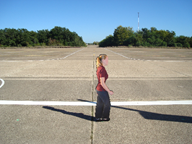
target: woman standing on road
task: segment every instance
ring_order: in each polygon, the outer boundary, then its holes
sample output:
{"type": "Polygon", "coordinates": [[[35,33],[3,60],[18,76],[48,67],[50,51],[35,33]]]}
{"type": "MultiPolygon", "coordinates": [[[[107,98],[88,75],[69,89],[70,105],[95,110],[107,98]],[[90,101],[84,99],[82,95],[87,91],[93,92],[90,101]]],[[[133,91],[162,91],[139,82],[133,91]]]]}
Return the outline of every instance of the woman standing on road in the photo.
{"type": "Polygon", "coordinates": [[[101,54],[96,58],[96,62],[97,72],[96,72],[98,80],[98,83],[96,87],[97,95],[98,93],[97,100],[96,111],[95,116],[97,121],[108,121],[110,120],[109,116],[110,112],[110,105],[111,107],[110,101],[109,94],[112,95],[113,93],[113,91],[109,90],[109,89],[105,83],[108,78],[108,75],[104,67],[108,65],[108,56],[105,54],[101,54]]]}

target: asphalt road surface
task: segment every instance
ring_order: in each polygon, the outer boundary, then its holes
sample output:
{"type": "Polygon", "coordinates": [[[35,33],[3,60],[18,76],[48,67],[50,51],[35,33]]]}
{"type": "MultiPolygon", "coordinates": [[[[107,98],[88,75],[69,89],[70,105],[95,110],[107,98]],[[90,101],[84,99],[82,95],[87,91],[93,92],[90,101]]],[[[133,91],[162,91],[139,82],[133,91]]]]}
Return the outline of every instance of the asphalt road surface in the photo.
{"type": "MultiPolygon", "coordinates": [[[[97,97],[95,89],[97,84],[96,69],[96,57],[100,54],[107,54],[109,61],[108,66],[105,67],[108,73],[109,77],[106,83],[109,88],[114,91],[114,95],[110,95],[111,102],[158,101],[192,101],[192,50],[186,49],[161,49],[139,48],[99,48],[96,46],[89,46],[84,48],[56,48],[34,49],[0,49],[0,101],[30,101],[30,103],[39,101],[62,102],[89,102],[96,101],[97,97]]],[[[135,105],[113,106],[111,108],[110,116],[111,120],[108,122],[95,122],[93,118],[95,114],[95,106],[90,106],[36,105],[32,105],[0,104],[0,144],[19,144],[23,143],[36,144],[49,144],[78,143],[82,144],[86,143],[101,144],[118,143],[141,144],[145,143],[184,144],[192,143],[192,104],[154,105],[135,105]]]]}

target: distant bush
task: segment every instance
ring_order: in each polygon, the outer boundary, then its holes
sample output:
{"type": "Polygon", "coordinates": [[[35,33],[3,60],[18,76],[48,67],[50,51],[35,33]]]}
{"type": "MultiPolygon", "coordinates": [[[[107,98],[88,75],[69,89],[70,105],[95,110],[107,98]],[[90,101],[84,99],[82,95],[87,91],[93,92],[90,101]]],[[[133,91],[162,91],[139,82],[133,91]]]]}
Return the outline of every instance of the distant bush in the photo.
{"type": "Polygon", "coordinates": [[[188,37],[182,36],[176,37],[174,31],[164,30],[158,30],[154,27],[151,27],[151,29],[144,28],[143,27],[141,31],[134,32],[131,27],[125,27],[119,26],[114,30],[114,34],[108,36],[99,43],[100,48],[101,47],[112,46],[131,46],[129,45],[140,47],[138,46],[151,47],[185,47],[187,48],[192,47],[192,37],[188,37]]]}
{"type": "Polygon", "coordinates": [[[190,45],[187,41],[185,44],[184,42],[184,47],[189,48],[190,48],[190,45]]]}
{"type": "Polygon", "coordinates": [[[167,47],[167,43],[163,41],[162,43],[162,47],[163,46],[167,47]]]}
{"type": "Polygon", "coordinates": [[[110,35],[108,36],[100,42],[99,43],[99,47],[113,46],[114,44],[114,39],[112,35],[110,35]]]}
{"type": "Polygon", "coordinates": [[[83,41],[82,37],[78,36],[78,34],[74,32],[69,31],[69,29],[55,26],[57,27],[55,27],[49,31],[50,30],[40,30],[36,32],[32,31],[28,31],[27,29],[12,29],[6,28],[4,29],[0,29],[0,45],[6,47],[14,47],[14,46],[18,47],[25,46],[29,47],[36,46],[86,46],[85,42],[83,41]]]}
{"type": "Polygon", "coordinates": [[[175,43],[176,45],[176,47],[182,47],[184,46],[180,43],[175,43]]]}
{"type": "Polygon", "coordinates": [[[20,44],[16,45],[19,47],[22,47],[22,45],[20,44]]]}

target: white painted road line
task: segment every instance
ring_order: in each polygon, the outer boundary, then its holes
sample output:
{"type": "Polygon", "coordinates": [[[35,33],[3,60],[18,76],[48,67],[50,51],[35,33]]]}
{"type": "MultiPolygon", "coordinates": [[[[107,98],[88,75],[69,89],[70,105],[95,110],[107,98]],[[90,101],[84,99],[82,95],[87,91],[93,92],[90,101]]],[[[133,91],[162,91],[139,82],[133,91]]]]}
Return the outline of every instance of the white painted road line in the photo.
{"type": "Polygon", "coordinates": [[[106,48],[103,49],[105,49],[112,52],[121,56],[128,59],[133,59],[131,58],[127,57],[119,53],[117,53],[106,48]]]}
{"type": "Polygon", "coordinates": [[[61,101],[12,101],[4,100],[0,100],[0,105],[56,105],[71,106],[91,106],[96,105],[96,102],[77,102],[61,101]]]}
{"type": "Polygon", "coordinates": [[[78,52],[84,50],[82,49],[86,49],[84,48],[81,49],[76,51],[64,57],[60,58],[56,58],[44,60],[0,60],[0,61],[7,62],[25,62],[28,61],[26,62],[40,61],[44,61],[57,60],[61,60],[66,58],[78,52]]]}
{"type": "Polygon", "coordinates": [[[115,106],[119,105],[118,106],[122,105],[120,106],[127,105],[192,105],[192,100],[183,100],[179,101],[136,101],[122,102],[111,102],[111,105],[117,105],[115,106]]]}
{"type": "Polygon", "coordinates": [[[4,80],[2,79],[0,79],[1,83],[2,81],[0,88],[5,84],[4,80]]]}
{"type": "MultiPolygon", "coordinates": [[[[73,101],[75,102],[69,101],[18,101],[4,100],[0,100],[0,105],[52,105],[69,106],[96,106],[96,102],[85,102],[73,101]]],[[[192,105],[192,100],[180,100],[176,101],[133,101],[115,102],[111,102],[111,105],[114,106],[125,106],[142,105],[192,105]]]]}
{"type": "Polygon", "coordinates": [[[72,55],[78,52],[83,50],[85,48],[81,49],[70,54],[62,58],[56,58],[59,59],[63,59],[67,58],[67,57],[72,55]]]}

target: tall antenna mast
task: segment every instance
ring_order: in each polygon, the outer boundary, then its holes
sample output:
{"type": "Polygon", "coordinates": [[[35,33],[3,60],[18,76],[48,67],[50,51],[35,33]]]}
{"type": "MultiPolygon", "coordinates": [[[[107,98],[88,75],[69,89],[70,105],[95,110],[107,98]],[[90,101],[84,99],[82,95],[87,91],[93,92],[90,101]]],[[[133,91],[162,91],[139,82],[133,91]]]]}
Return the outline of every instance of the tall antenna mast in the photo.
{"type": "Polygon", "coordinates": [[[139,30],[139,11],[138,13],[138,32],[139,30]]]}

